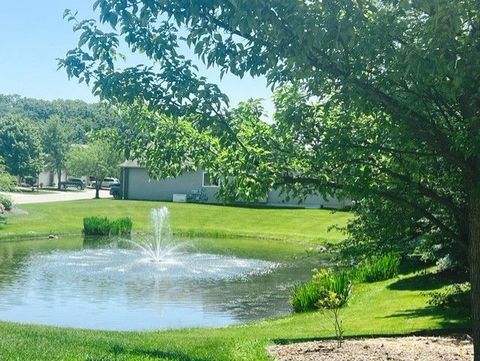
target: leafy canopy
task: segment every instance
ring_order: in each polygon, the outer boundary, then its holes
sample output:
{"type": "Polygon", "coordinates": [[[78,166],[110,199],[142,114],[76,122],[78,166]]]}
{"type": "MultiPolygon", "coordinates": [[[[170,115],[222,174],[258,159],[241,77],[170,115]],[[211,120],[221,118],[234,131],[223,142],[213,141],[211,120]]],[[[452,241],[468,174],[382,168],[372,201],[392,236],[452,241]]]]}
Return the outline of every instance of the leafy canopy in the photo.
{"type": "Polygon", "coordinates": [[[38,133],[32,125],[24,117],[9,114],[0,118],[0,158],[2,158],[5,164],[6,171],[11,174],[17,176],[36,176],[40,170],[41,160],[41,146],[38,133]]]}
{"type": "Polygon", "coordinates": [[[0,191],[9,192],[13,191],[15,188],[16,182],[14,177],[12,176],[7,172],[3,163],[0,158],[0,191]]]}
{"type": "Polygon", "coordinates": [[[69,150],[71,143],[71,131],[61,120],[59,116],[53,116],[47,120],[42,130],[42,142],[43,150],[46,156],[46,163],[49,168],[54,171],[62,170],[65,166],[66,156],[69,150]]]}
{"type": "Polygon", "coordinates": [[[114,176],[118,174],[121,159],[117,151],[108,143],[101,140],[95,140],[85,145],[79,145],[73,146],[67,157],[67,168],[70,174],[78,176],[85,175],[95,177],[98,184],[104,178],[108,176],[114,176]]]}

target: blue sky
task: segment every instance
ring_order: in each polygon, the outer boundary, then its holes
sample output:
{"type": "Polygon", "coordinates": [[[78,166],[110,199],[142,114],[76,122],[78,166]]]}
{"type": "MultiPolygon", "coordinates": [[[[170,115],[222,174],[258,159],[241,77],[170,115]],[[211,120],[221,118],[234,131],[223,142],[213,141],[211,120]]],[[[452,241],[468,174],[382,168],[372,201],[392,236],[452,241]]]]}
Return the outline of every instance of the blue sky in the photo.
{"type": "MultiPolygon", "coordinates": [[[[66,51],[74,47],[77,41],[77,35],[72,32],[71,25],[64,20],[62,16],[65,9],[78,10],[80,18],[90,18],[95,16],[92,10],[93,0],[48,0],[44,1],[32,0],[16,1],[0,0],[2,7],[0,13],[0,93],[5,94],[18,94],[22,96],[51,100],[59,98],[68,99],[80,99],[90,102],[96,101],[87,86],[78,83],[74,80],[68,80],[63,70],[57,71],[57,58],[63,57],[66,51]]],[[[238,78],[231,76],[227,76],[220,82],[217,69],[211,69],[202,73],[211,81],[219,84],[222,90],[230,97],[232,105],[249,98],[261,98],[266,99],[264,106],[271,112],[271,91],[267,88],[265,79],[238,78]]]]}

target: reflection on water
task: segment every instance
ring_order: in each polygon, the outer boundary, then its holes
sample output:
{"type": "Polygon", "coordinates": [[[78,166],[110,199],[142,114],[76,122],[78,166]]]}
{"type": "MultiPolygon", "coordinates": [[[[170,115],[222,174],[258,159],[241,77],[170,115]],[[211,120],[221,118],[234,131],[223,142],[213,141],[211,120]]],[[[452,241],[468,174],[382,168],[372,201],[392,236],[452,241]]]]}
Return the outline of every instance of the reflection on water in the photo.
{"type": "Polygon", "coordinates": [[[160,262],[153,262],[145,257],[140,250],[105,245],[101,248],[84,248],[82,241],[78,239],[9,243],[0,245],[0,320],[98,329],[135,330],[205,326],[221,326],[286,314],[290,310],[288,301],[289,289],[297,282],[307,279],[314,264],[306,261],[292,262],[240,258],[233,255],[208,254],[199,251],[177,252],[167,259],[160,262]]]}

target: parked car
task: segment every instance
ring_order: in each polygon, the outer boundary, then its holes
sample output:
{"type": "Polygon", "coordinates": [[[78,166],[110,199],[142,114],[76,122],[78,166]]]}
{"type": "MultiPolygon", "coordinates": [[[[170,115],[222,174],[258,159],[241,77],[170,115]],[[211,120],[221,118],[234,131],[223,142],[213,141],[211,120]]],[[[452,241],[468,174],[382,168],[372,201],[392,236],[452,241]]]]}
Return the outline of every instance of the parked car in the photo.
{"type": "Polygon", "coordinates": [[[80,179],[81,178],[68,177],[66,181],[61,182],[61,188],[65,189],[70,188],[76,188],[80,190],[86,189],[85,188],[85,182],[80,179]]]}
{"type": "MultiPolygon", "coordinates": [[[[101,188],[110,188],[112,184],[117,183],[119,183],[119,181],[117,178],[109,177],[105,177],[102,182],[101,184],[101,188]]],[[[91,187],[95,188],[96,186],[96,181],[92,181],[94,182],[91,182],[91,187]]]]}
{"type": "Polygon", "coordinates": [[[119,182],[114,182],[116,183],[112,183],[110,187],[110,192],[109,192],[114,198],[115,199],[121,199],[121,186],[119,182]]]}

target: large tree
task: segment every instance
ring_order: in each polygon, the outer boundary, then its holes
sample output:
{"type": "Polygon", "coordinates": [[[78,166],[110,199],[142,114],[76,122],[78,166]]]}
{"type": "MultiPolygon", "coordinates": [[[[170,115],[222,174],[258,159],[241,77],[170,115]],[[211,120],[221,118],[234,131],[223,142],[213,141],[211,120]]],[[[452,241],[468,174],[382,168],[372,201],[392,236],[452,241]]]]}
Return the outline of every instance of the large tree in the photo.
{"type": "Polygon", "coordinates": [[[62,172],[65,168],[67,154],[71,146],[71,132],[67,126],[61,120],[59,116],[53,116],[45,123],[42,132],[43,151],[45,154],[45,160],[48,168],[57,173],[57,186],[60,191],[61,188],[61,180],[62,172]]]}
{"type": "Polygon", "coordinates": [[[38,133],[31,124],[24,118],[20,116],[10,114],[0,117],[0,156],[3,160],[7,171],[11,174],[19,177],[28,176],[37,176],[40,169],[41,155],[41,146],[38,133]]]}
{"type": "Polygon", "coordinates": [[[99,199],[99,192],[103,179],[108,176],[114,176],[118,174],[121,160],[120,152],[112,147],[111,143],[101,140],[95,140],[85,145],[74,145],[67,156],[67,160],[66,164],[67,170],[70,174],[92,176],[96,178],[96,193],[95,198],[99,199]]]}
{"type": "Polygon", "coordinates": [[[366,234],[363,240],[367,244],[383,223],[388,240],[409,239],[424,234],[467,255],[472,286],[472,317],[476,361],[480,361],[480,10],[477,0],[450,1],[446,0],[339,0],[323,1],[273,0],[207,0],[203,1],[123,0],[96,0],[100,21],[111,25],[112,31],[104,32],[94,20],[77,21],[71,13],[66,14],[81,34],[78,47],[70,51],[60,65],[66,67],[68,75],[93,84],[95,93],[117,104],[127,104],[138,137],[127,144],[132,153],[144,160],[152,172],[163,176],[194,167],[197,160],[227,176],[223,191],[228,195],[255,197],[274,185],[298,193],[314,191],[328,195],[349,195],[360,201],[359,220],[350,229],[366,234]],[[194,63],[183,56],[182,43],[186,44],[208,65],[217,66],[222,74],[265,76],[273,87],[293,83],[276,96],[277,112],[272,126],[259,121],[260,107],[255,103],[248,103],[233,111],[228,110],[228,100],[217,87],[196,74],[194,63]],[[151,66],[143,65],[122,69],[116,63],[122,39],[135,52],[145,54],[151,61],[151,66]],[[386,222],[386,215],[400,218],[386,222]]]}

